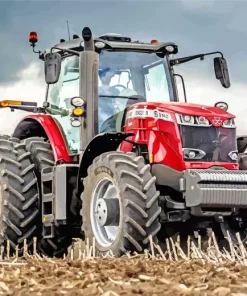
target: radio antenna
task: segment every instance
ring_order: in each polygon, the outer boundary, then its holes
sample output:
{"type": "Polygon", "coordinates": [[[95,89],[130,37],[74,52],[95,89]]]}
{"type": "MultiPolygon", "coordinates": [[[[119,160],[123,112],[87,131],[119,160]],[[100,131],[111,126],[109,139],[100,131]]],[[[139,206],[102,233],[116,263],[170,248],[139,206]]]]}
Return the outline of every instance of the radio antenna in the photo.
{"type": "Polygon", "coordinates": [[[69,26],[69,22],[67,20],[67,28],[69,40],[70,40],[70,35],[69,26]]]}

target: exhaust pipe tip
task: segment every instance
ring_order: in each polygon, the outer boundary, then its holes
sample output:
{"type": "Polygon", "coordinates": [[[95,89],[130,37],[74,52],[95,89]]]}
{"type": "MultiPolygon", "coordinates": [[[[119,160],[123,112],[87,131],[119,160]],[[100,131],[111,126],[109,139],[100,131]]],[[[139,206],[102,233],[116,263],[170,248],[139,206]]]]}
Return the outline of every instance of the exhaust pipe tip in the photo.
{"type": "Polygon", "coordinates": [[[84,42],[83,41],[84,45],[84,50],[87,51],[94,51],[94,42],[92,36],[92,32],[90,28],[88,27],[84,27],[84,29],[82,31],[82,35],[84,42]]]}

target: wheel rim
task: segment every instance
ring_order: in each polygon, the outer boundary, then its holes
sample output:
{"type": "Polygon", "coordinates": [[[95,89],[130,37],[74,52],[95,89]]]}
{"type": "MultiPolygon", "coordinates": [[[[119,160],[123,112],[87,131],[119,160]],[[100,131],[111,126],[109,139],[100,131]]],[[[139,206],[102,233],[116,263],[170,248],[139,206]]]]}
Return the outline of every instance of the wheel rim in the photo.
{"type": "Polygon", "coordinates": [[[115,186],[110,179],[104,178],[99,181],[96,185],[91,198],[90,215],[91,224],[93,233],[95,238],[99,244],[103,247],[108,247],[113,244],[117,237],[119,233],[120,207],[119,195],[115,186]]]}

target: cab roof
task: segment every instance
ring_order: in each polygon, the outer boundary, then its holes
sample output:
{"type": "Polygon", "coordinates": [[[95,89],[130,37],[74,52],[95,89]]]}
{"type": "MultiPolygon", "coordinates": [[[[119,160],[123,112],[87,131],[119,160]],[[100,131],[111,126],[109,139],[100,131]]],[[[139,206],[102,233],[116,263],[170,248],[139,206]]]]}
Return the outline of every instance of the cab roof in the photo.
{"type": "MultiPolygon", "coordinates": [[[[171,42],[146,43],[144,43],[137,41],[112,41],[106,40],[106,38],[102,36],[102,38],[94,38],[94,43],[98,42],[102,42],[106,44],[106,49],[119,50],[141,51],[154,52],[169,52],[169,51],[165,49],[169,46],[173,46],[174,50],[173,54],[176,54],[178,51],[178,47],[175,43],[171,42]]],[[[79,51],[83,51],[84,47],[83,46],[83,38],[76,38],[71,40],[62,42],[55,45],[54,47],[58,47],[63,50],[70,49],[79,51]]],[[[52,50],[55,52],[59,52],[61,50],[56,49],[52,50]]],[[[50,49],[49,48],[46,52],[50,51],[50,49]]]]}

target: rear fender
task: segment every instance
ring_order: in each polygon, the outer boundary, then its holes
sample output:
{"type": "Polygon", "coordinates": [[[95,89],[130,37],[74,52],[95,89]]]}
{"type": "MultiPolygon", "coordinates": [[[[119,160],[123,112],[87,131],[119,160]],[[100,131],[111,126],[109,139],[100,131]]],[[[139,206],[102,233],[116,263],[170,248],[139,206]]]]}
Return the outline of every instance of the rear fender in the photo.
{"type": "Polygon", "coordinates": [[[70,162],[69,147],[62,127],[56,119],[48,115],[42,114],[31,114],[22,119],[18,124],[14,131],[13,136],[18,138],[22,140],[31,137],[43,137],[49,140],[53,150],[55,161],[65,162],[70,162]]]}
{"type": "Polygon", "coordinates": [[[79,193],[83,191],[83,186],[81,180],[87,176],[87,170],[88,168],[92,163],[95,158],[103,153],[110,151],[116,151],[123,140],[124,141],[128,137],[134,135],[131,133],[124,133],[120,132],[122,133],[103,133],[99,134],[93,138],[93,140],[88,144],[86,149],[80,161],[78,179],[78,183],[77,188],[79,193]]]}

